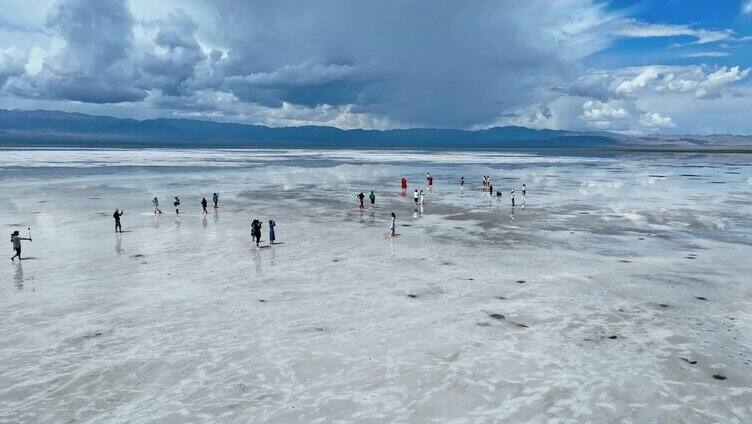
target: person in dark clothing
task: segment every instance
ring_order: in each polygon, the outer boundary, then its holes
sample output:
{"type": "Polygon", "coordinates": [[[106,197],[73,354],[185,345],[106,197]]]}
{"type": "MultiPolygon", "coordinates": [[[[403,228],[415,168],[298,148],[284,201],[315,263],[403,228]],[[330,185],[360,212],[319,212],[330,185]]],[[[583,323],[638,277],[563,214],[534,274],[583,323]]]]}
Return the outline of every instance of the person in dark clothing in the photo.
{"type": "Polygon", "coordinates": [[[376,197],[374,192],[372,189],[369,195],[370,202],[372,209],[375,205],[375,201],[376,197]]]}
{"type": "Polygon", "coordinates": [[[179,214],[179,211],[180,201],[178,196],[174,196],[174,200],[173,205],[174,205],[176,214],[179,214]]]}
{"type": "Polygon", "coordinates": [[[361,191],[356,197],[358,198],[359,202],[359,209],[364,209],[364,200],[365,196],[361,191]]]}
{"type": "Polygon", "coordinates": [[[201,203],[202,209],[202,213],[204,214],[208,214],[207,207],[207,200],[204,198],[203,197],[201,203]]]}
{"type": "Polygon", "coordinates": [[[218,209],[218,205],[219,197],[218,193],[214,192],[216,193],[213,193],[213,197],[214,209],[218,209]]]}
{"type": "Polygon", "coordinates": [[[157,197],[155,196],[152,201],[154,208],[154,213],[157,214],[162,214],[162,212],[159,208],[159,202],[157,197]]]}
{"type": "Polygon", "coordinates": [[[11,234],[11,238],[10,240],[13,246],[13,249],[15,253],[13,257],[11,257],[11,261],[14,261],[17,256],[22,261],[21,252],[21,241],[24,240],[32,241],[31,237],[27,238],[20,237],[19,231],[15,231],[11,234]]]}
{"type": "Polygon", "coordinates": [[[494,193],[493,189],[493,185],[491,184],[489,184],[489,198],[492,198],[494,193]]]}
{"type": "Polygon", "coordinates": [[[120,210],[116,209],[113,214],[113,217],[115,221],[115,230],[116,234],[118,232],[123,233],[120,219],[123,214],[123,211],[118,211],[120,210]]]}
{"type": "Polygon", "coordinates": [[[269,234],[270,244],[274,244],[276,239],[275,231],[276,223],[273,219],[268,220],[269,230],[269,234]]]}
{"type": "Polygon", "coordinates": [[[251,228],[252,242],[256,244],[256,247],[260,247],[259,246],[261,235],[261,223],[258,219],[254,219],[251,224],[251,228]]]}

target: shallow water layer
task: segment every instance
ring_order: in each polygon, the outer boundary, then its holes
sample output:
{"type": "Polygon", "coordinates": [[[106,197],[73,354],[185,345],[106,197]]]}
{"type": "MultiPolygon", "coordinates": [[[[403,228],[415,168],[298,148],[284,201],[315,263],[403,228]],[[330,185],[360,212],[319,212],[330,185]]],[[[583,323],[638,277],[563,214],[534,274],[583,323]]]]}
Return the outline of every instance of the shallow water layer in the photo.
{"type": "Polygon", "coordinates": [[[72,422],[369,422],[752,422],[752,264],[752,166],[748,155],[646,155],[590,156],[497,152],[241,150],[5,150],[0,151],[0,224],[6,231],[31,229],[32,242],[23,242],[26,259],[0,268],[0,421],[39,423],[72,422]],[[268,227],[264,224],[261,250],[250,246],[250,219],[276,219],[279,245],[267,246],[268,227]],[[199,201],[217,190],[221,197],[219,210],[202,215],[199,201]],[[377,207],[358,211],[355,194],[375,190],[377,207]],[[480,189],[480,176],[489,175],[503,198],[488,198],[480,189]],[[124,209],[122,236],[113,234],[113,209],[124,209]],[[415,207],[410,194],[416,188],[426,191],[424,206],[415,207]],[[396,212],[398,237],[387,238],[390,212],[396,212]],[[164,215],[153,215],[150,199],[159,195],[164,215]],[[179,219],[171,206],[174,194],[182,199],[179,219]],[[400,194],[399,178],[410,180],[407,196],[400,194]],[[425,187],[425,171],[435,176],[432,191],[425,187]],[[511,190],[516,190],[516,208],[511,208],[511,190]]]}

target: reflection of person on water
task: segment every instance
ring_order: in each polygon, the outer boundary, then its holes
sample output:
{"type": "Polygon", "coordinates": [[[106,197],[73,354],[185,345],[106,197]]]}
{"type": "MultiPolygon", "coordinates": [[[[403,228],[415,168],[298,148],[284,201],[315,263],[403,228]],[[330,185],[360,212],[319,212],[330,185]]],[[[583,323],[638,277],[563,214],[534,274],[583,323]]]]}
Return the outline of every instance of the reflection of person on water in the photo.
{"type": "Polygon", "coordinates": [[[394,212],[392,212],[391,215],[390,231],[390,235],[391,237],[395,237],[396,233],[396,216],[394,212]]]}
{"type": "Polygon", "coordinates": [[[213,193],[213,197],[214,209],[218,209],[218,205],[219,197],[218,193],[214,192],[216,193],[213,193]]]}
{"type": "Polygon", "coordinates": [[[419,196],[418,189],[416,189],[415,188],[413,197],[414,199],[414,203],[417,205],[419,201],[419,196]]]}
{"type": "Polygon", "coordinates": [[[20,237],[19,231],[14,231],[11,235],[10,241],[11,241],[13,249],[15,253],[13,257],[11,257],[11,262],[17,257],[22,261],[21,252],[21,241],[24,240],[32,241],[31,237],[27,238],[20,237]]]}
{"type": "Polygon", "coordinates": [[[116,209],[113,214],[113,217],[115,221],[115,230],[116,234],[118,232],[123,233],[120,219],[123,214],[123,211],[118,211],[118,209],[116,209]]]}
{"type": "Polygon", "coordinates": [[[256,247],[260,247],[259,246],[261,235],[261,223],[258,219],[254,219],[251,224],[252,243],[255,243],[256,247]]]}
{"type": "Polygon", "coordinates": [[[491,184],[489,184],[489,198],[492,198],[493,196],[494,191],[493,189],[493,185],[491,184]]]}
{"type": "Polygon", "coordinates": [[[162,211],[158,208],[159,204],[158,198],[155,196],[152,201],[154,208],[154,213],[157,214],[162,214],[162,211]]]}
{"type": "Polygon", "coordinates": [[[364,201],[365,195],[361,191],[356,197],[358,198],[359,204],[359,209],[364,209],[364,201]]]}
{"type": "Polygon", "coordinates": [[[268,220],[269,230],[269,236],[270,244],[274,244],[276,239],[275,231],[276,223],[273,219],[268,220]]]}
{"type": "Polygon", "coordinates": [[[180,201],[178,196],[174,196],[174,200],[173,205],[174,205],[176,214],[179,214],[179,209],[180,201]]]}
{"type": "Polygon", "coordinates": [[[15,266],[14,279],[15,285],[19,291],[23,290],[24,277],[23,266],[21,260],[19,260],[19,261],[15,266]]]}
{"type": "Polygon", "coordinates": [[[376,197],[374,192],[372,189],[369,195],[369,196],[371,207],[374,207],[375,205],[375,201],[376,197]]]}
{"type": "Polygon", "coordinates": [[[202,198],[201,204],[202,208],[202,213],[204,214],[208,214],[207,207],[208,202],[207,201],[205,198],[202,198]]]}

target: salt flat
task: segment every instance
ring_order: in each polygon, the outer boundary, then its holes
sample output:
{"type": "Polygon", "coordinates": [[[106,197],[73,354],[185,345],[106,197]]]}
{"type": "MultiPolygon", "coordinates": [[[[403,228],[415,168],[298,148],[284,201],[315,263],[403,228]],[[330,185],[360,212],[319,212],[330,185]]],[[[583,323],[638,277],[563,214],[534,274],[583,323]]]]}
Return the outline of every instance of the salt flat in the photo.
{"type": "Polygon", "coordinates": [[[0,265],[0,422],[95,422],[414,423],[559,422],[752,422],[752,168],[748,155],[585,155],[465,151],[147,150],[4,150],[0,156],[0,225],[7,233],[31,227],[33,241],[24,243],[25,262],[0,265]],[[249,224],[252,218],[277,220],[278,246],[252,249],[249,224]],[[425,189],[425,171],[434,175],[435,185],[421,210],[415,210],[410,194],[415,187],[425,189]],[[219,212],[203,216],[198,202],[217,190],[221,196],[219,212]],[[501,200],[485,198],[478,187],[484,174],[505,194],[501,200]],[[376,192],[376,209],[357,210],[356,193],[376,192]],[[510,208],[509,192],[515,188],[519,205],[522,182],[529,187],[525,207],[510,208]],[[115,236],[111,214],[115,208],[124,209],[124,235],[115,236]],[[390,211],[397,214],[398,237],[387,238],[390,211]],[[150,199],[158,195],[165,215],[153,216],[150,199]],[[182,206],[179,220],[170,207],[173,195],[180,195],[182,206]],[[409,178],[408,196],[400,196],[399,178],[409,178]],[[465,176],[466,188],[460,193],[459,176],[465,176]]]}

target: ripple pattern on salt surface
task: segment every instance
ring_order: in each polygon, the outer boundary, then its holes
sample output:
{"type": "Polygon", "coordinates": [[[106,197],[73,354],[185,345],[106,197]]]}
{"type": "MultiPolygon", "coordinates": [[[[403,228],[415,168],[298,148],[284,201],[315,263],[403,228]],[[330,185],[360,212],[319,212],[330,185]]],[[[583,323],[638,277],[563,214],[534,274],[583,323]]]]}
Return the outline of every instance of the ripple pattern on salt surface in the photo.
{"type": "Polygon", "coordinates": [[[474,152],[150,151],[5,151],[0,163],[0,226],[31,227],[35,238],[23,251],[35,259],[0,267],[0,422],[371,422],[744,422],[752,420],[751,276],[752,224],[749,218],[752,168],[737,156],[581,158],[474,152]],[[251,250],[247,229],[251,217],[276,219],[280,246],[251,250]],[[420,210],[399,193],[397,183],[404,174],[412,186],[422,183],[428,170],[438,182],[420,210]],[[183,201],[182,215],[151,216],[149,199],[157,194],[166,203],[177,193],[183,201]],[[201,197],[219,190],[223,207],[204,221],[198,205],[201,197]],[[488,174],[505,194],[500,200],[483,197],[475,179],[488,174]],[[375,189],[378,208],[360,213],[355,207],[355,193],[375,189]],[[511,223],[509,190],[529,185],[525,208],[517,206],[511,223]],[[125,208],[123,236],[112,235],[111,209],[125,208]],[[386,236],[389,212],[397,212],[399,236],[391,241],[386,236]],[[139,171],[102,168],[131,161],[139,171]],[[27,178],[22,186],[10,171],[22,166],[27,178]],[[468,183],[461,194],[457,182],[462,175],[468,183]],[[735,173],[719,172],[718,162],[735,173]]]}

